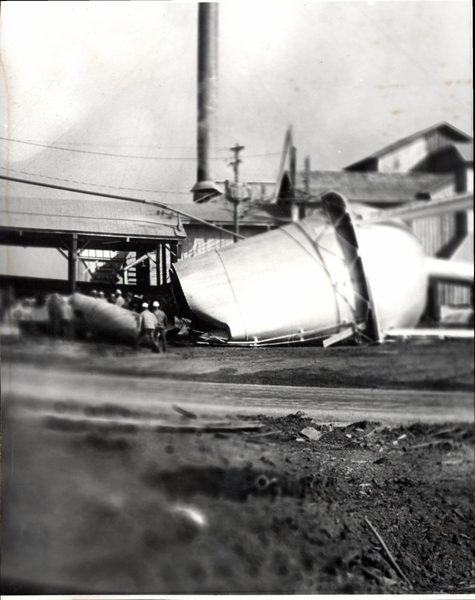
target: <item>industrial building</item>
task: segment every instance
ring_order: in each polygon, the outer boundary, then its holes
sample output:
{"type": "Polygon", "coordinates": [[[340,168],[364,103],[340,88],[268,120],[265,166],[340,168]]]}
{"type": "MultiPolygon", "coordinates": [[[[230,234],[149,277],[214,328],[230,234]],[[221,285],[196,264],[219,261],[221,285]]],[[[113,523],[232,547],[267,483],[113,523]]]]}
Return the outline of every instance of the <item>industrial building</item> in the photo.
{"type": "MultiPolygon", "coordinates": [[[[284,170],[279,183],[253,182],[241,185],[239,201],[218,184],[207,199],[191,203],[171,205],[172,210],[149,203],[66,193],[52,193],[52,200],[39,202],[29,189],[29,195],[19,195],[25,186],[9,184],[9,192],[2,194],[0,212],[0,240],[3,245],[11,245],[56,248],[68,263],[68,281],[63,284],[63,290],[98,285],[113,286],[119,284],[143,291],[151,287],[164,285],[169,281],[168,270],[174,262],[231,244],[240,237],[249,237],[281,226],[298,216],[303,217],[318,209],[320,196],[331,190],[340,193],[352,204],[362,204],[375,209],[392,209],[412,203],[423,204],[430,200],[445,199],[449,200],[468,194],[473,198],[473,163],[472,138],[448,124],[442,123],[398,141],[340,171],[311,171],[307,160],[305,170],[296,171],[293,191],[289,169],[284,170]]],[[[448,214],[416,218],[409,223],[429,256],[473,262],[473,211],[454,211],[448,214]]],[[[435,304],[466,305],[471,301],[469,288],[439,283],[433,293],[435,304]]],[[[11,282],[16,279],[13,273],[2,280],[11,282]]]]}
{"type": "MultiPolygon", "coordinates": [[[[398,141],[340,171],[322,171],[306,169],[296,172],[296,189],[292,191],[291,176],[288,169],[283,175],[276,193],[268,183],[247,183],[248,197],[239,206],[239,232],[246,237],[276,227],[293,218],[292,213],[300,218],[307,216],[320,206],[319,198],[328,191],[340,192],[351,204],[362,204],[375,209],[393,209],[417,202],[422,206],[429,200],[455,200],[467,194],[473,199],[473,139],[447,123],[441,123],[398,141]]],[[[429,256],[473,263],[473,210],[455,211],[447,214],[417,217],[408,222],[429,256]]],[[[236,205],[228,196],[222,195],[194,205],[189,211],[197,216],[230,229],[230,234],[217,233],[190,219],[183,222],[188,237],[183,243],[186,258],[233,243],[236,205]]],[[[442,283],[437,284],[431,295],[434,305],[468,305],[471,301],[471,290],[465,286],[442,283]]]]}

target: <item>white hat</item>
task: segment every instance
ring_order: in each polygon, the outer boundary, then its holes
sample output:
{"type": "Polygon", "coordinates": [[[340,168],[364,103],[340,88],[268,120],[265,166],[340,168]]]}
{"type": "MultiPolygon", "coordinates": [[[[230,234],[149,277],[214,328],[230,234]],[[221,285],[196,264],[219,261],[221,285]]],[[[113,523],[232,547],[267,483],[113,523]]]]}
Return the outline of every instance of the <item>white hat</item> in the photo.
{"type": "Polygon", "coordinates": [[[159,307],[159,303],[158,301],[154,301],[152,305],[155,307],[159,307]]]}
{"type": "Polygon", "coordinates": [[[121,295],[121,290],[119,289],[117,289],[116,292],[117,295],[121,295]]]}
{"type": "Polygon", "coordinates": [[[144,302],[142,305],[142,308],[148,308],[148,303],[144,302]]]}

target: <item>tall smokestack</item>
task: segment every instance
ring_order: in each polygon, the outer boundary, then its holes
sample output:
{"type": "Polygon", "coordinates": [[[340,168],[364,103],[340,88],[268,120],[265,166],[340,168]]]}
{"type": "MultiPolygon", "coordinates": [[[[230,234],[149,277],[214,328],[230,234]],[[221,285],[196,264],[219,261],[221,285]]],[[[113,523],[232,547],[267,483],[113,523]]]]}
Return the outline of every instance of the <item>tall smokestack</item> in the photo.
{"type": "Polygon", "coordinates": [[[218,78],[218,3],[207,3],[199,2],[198,7],[198,66],[197,113],[198,117],[197,124],[197,182],[193,188],[195,202],[204,202],[220,191],[212,180],[210,165],[210,154],[213,150],[213,135],[216,129],[218,78]]]}

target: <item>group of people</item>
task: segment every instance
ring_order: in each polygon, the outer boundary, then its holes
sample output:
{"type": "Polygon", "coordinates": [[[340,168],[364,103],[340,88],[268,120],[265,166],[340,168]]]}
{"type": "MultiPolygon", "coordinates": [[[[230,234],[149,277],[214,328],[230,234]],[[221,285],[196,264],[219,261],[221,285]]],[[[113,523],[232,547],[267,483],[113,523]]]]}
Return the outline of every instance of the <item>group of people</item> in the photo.
{"type": "Polygon", "coordinates": [[[151,346],[152,352],[167,352],[166,328],[167,318],[164,312],[160,309],[160,305],[158,301],[154,301],[150,307],[148,302],[142,302],[142,310],[139,315],[138,326],[139,333],[135,343],[135,348],[138,349],[144,341],[148,341],[151,346]]]}
{"type": "Polygon", "coordinates": [[[97,298],[106,302],[120,306],[124,308],[128,308],[132,309],[132,305],[134,301],[134,297],[131,293],[127,292],[123,295],[121,290],[117,289],[114,293],[107,297],[104,291],[98,291],[94,289],[90,292],[91,297],[97,298]]]}
{"type": "MultiPolygon", "coordinates": [[[[6,297],[2,299],[1,307],[6,313],[8,309],[23,335],[27,336],[36,327],[42,325],[44,330],[48,332],[50,337],[66,340],[74,340],[79,326],[79,331],[84,324],[76,321],[72,297],[66,296],[56,293],[52,293],[45,297],[37,298],[25,298],[20,301],[8,301],[6,297]]],[[[94,290],[89,294],[97,299],[132,311],[137,320],[137,335],[134,342],[135,349],[146,343],[150,346],[153,352],[168,352],[168,347],[166,335],[168,323],[166,313],[161,309],[160,302],[156,299],[148,302],[146,298],[118,289],[107,298],[103,291],[94,290]]]]}
{"type": "Polygon", "coordinates": [[[159,301],[148,302],[142,297],[134,295],[127,291],[123,293],[119,288],[116,291],[108,296],[102,291],[92,290],[90,293],[91,296],[117,306],[139,313],[138,320],[138,333],[135,343],[135,349],[138,349],[145,341],[151,346],[152,352],[162,352],[166,353],[168,349],[166,336],[167,318],[165,312],[161,310],[159,301]]]}
{"type": "Polygon", "coordinates": [[[71,298],[54,293],[49,296],[46,302],[46,307],[48,315],[49,325],[49,333],[52,338],[60,338],[66,340],[71,340],[75,337],[73,308],[71,304],[71,298]]]}
{"type": "Polygon", "coordinates": [[[143,309],[143,304],[148,303],[147,299],[139,295],[135,295],[128,291],[122,292],[119,288],[114,292],[106,295],[105,291],[93,289],[90,293],[90,296],[109,303],[129,310],[133,312],[141,313],[143,309]]]}

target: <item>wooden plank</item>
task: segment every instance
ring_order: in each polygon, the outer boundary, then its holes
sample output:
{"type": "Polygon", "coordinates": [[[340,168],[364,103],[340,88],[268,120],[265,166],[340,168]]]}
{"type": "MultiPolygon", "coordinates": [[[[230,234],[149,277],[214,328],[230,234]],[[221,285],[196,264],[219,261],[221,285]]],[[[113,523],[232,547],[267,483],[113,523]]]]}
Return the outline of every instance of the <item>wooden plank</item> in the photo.
{"type": "Polygon", "coordinates": [[[420,337],[447,339],[474,339],[474,330],[466,329],[441,329],[396,329],[388,330],[385,334],[385,338],[398,338],[396,337],[409,338],[420,337]]]}
{"type": "Polygon", "coordinates": [[[77,432],[105,431],[122,433],[133,432],[146,429],[159,432],[165,431],[189,433],[198,432],[237,432],[254,431],[264,428],[264,424],[256,422],[231,420],[219,421],[199,419],[193,420],[183,420],[179,421],[149,418],[136,419],[124,418],[98,417],[94,418],[72,415],[62,416],[52,413],[48,414],[42,413],[41,417],[45,426],[49,428],[77,432]]]}
{"type": "Polygon", "coordinates": [[[354,334],[354,328],[350,327],[343,330],[331,336],[323,341],[323,346],[328,347],[332,345],[350,337],[354,334]]]}

